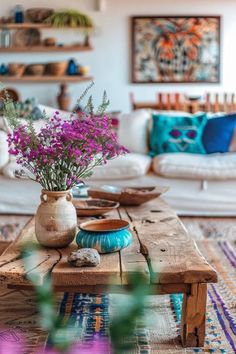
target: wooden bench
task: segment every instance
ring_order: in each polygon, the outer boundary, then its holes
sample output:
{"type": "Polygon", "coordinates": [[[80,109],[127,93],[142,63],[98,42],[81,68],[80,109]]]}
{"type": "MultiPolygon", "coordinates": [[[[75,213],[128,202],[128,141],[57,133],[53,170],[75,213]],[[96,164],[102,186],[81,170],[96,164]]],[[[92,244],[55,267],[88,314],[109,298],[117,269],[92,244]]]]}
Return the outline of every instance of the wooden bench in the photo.
{"type": "MultiPolygon", "coordinates": [[[[94,268],[74,268],[68,265],[67,257],[76,247],[75,243],[64,249],[41,249],[38,264],[31,271],[37,270],[39,275],[38,280],[39,284],[43,284],[46,275],[51,274],[54,287],[56,291],[72,291],[94,293],[110,292],[111,290],[118,293],[129,287],[128,280],[131,273],[139,270],[143,274],[150,289],[150,294],[160,294],[183,293],[184,297],[182,313],[181,335],[183,346],[203,346],[205,335],[205,316],[207,296],[207,283],[217,282],[217,275],[215,271],[206,261],[198,250],[194,242],[188,234],[173,210],[165,203],[159,199],[138,207],[122,207],[106,216],[112,218],[121,218],[129,221],[133,232],[134,242],[127,248],[112,254],[102,255],[100,265],[94,268]]],[[[21,234],[13,244],[9,246],[0,258],[0,285],[12,288],[29,289],[30,285],[26,278],[22,261],[20,257],[20,251],[23,244],[28,241],[36,241],[34,230],[34,217],[25,227],[21,234]]]]}

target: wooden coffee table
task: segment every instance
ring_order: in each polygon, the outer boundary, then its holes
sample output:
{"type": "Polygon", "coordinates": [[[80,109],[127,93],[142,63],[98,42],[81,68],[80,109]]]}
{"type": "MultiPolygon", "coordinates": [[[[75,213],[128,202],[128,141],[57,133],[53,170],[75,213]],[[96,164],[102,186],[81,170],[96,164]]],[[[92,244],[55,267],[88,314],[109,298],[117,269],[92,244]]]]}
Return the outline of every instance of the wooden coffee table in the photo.
{"type": "MultiPolygon", "coordinates": [[[[107,215],[108,218],[121,218],[129,221],[133,232],[134,242],[127,248],[115,253],[102,255],[100,265],[96,267],[74,268],[68,265],[67,258],[71,251],[77,248],[75,243],[64,249],[40,249],[40,259],[36,268],[39,274],[38,283],[43,284],[46,274],[51,273],[55,290],[62,291],[72,291],[92,293],[110,292],[110,285],[112,284],[112,291],[117,293],[129,287],[128,280],[131,273],[138,270],[143,274],[150,289],[150,294],[160,294],[183,293],[184,297],[182,313],[181,335],[183,346],[203,346],[205,334],[205,318],[207,294],[207,283],[217,282],[217,275],[215,271],[206,261],[200,253],[195,244],[172,209],[160,199],[156,199],[139,207],[121,207],[107,215]]],[[[12,288],[29,288],[31,284],[26,280],[24,268],[20,256],[20,250],[23,244],[28,241],[36,241],[34,230],[34,218],[32,218],[15,242],[9,246],[0,258],[0,285],[12,288]]],[[[86,220],[81,218],[79,222],[86,220]]]]}

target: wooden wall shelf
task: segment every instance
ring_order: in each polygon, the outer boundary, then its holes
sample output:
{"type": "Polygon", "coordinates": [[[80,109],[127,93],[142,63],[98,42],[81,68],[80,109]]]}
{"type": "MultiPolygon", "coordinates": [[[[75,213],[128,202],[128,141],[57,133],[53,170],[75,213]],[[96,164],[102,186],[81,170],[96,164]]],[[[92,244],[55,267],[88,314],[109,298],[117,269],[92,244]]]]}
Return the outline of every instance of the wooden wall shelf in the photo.
{"type": "Polygon", "coordinates": [[[67,26],[59,27],[53,26],[49,24],[43,23],[29,23],[25,22],[27,23],[18,23],[20,24],[14,23],[5,23],[7,24],[2,23],[0,24],[0,28],[5,28],[14,30],[14,29],[18,30],[16,29],[44,29],[42,28],[51,29],[70,29],[74,30],[78,29],[85,30],[91,30],[94,28],[92,27],[84,27],[80,26],[76,27],[67,26]]]}
{"type": "Polygon", "coordinates": [[[51,76],[47,75],[37,76],[30,75],[16,76],[7,76],[0,75],[0,81],[3,82],[9,82],[22,83],[26,82],[37,83],[43,82],[48,83],[58,82],[62,82],[69,83],[67,82],[73,83],[87,81],[92,81],[94,77],[88,76],[78,76],[80,75],[74,76],[67,76],[69,75],[61,76],[51,76]]]}
{"type": "Polygon", "coordinates": [[[74,45],[54,46],[44,46],[40,45],[38,46],[34,46],[16,47],[18,46],[13,47],[1,48],[0,46],[0,53],[4,53],[31,52],[78,52],[89,51],[93,50],[92,46],[74,45]]]}

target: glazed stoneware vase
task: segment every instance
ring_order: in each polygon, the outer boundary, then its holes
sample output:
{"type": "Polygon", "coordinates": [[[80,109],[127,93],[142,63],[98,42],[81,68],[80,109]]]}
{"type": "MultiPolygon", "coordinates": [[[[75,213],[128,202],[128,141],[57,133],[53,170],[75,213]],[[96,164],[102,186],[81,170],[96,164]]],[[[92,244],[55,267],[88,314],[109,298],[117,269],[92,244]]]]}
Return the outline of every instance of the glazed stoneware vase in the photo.
{"type": "Polygon", "coordinates": [[[50,191],[42,190],[41,195],[41,202],[37,210],[35,220],[35,229],[36,237],[39,243],[44,246],[48,247],[57,248],[65,247],[69,245],[73,240],[76,234],[77,230],[77,217],[75,208],[72,202],[72,196],[71,191],[50,191]]]}
{"type": "Polygon", "coordinates": [[[102,220],[96,220],[83,223],[79,226],[80,230],[76,237],[76,242],[80,248],[92,248],[96,249],[100,253],[109,253],[118,251],[128,246],[132,243],[132,234],[129,229],[129,223],[123,220],[115,219],[107,219],[102,220]]]}

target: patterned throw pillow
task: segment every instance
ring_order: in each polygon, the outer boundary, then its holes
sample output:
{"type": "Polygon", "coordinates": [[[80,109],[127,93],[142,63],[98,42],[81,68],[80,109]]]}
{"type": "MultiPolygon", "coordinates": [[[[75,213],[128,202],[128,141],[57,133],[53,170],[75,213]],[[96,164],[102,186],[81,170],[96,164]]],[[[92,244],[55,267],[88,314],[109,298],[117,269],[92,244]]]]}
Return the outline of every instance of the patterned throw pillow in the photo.
{"type": "Polygon", "coordinates": [[[205,150],[202,142],[202,138],[203,130],[206,124],[207,120],[206,114],[202,113],[195,114],[191,117],[187,116],[186,117],[172,116],[161,114],[153,115],[153,125],[150,137],[150,155],[153,156],[164,153],[174,153],[181,152],[199,154],[205,154],[205,150]]]}

